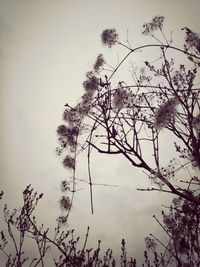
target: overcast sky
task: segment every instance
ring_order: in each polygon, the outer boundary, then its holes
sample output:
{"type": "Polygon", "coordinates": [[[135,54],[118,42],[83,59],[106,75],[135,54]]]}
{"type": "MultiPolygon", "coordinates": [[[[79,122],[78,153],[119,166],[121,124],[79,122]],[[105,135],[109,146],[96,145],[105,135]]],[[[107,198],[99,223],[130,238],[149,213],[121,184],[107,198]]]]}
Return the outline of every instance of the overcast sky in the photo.
{"type": "MultiPolygon", "coordinates": [[[[194,0],[139,0],[125,0],[121,1],[111,0],[20,0],[0,0],[0,110],[1,130],[0,134],[1,156],[0,168],[1,176],[1,187],[5,192],[5,198],[13,208],[21,202],[21,193],[27,184],[31,183],[37,191],[44,193],[44,198],[41,202],[40,211],[41,220],[53,225],[55,219],[60,213],[58,206],[58,200],[60,196],[59,185],[61,180],[68,177],[70,173],[64,169],[61,162],[55,155],[55,149],[57,145],[56,129],[58,125],[62,123],[62,115],[65,103],[76,104],[83,93],[82,84],[86,72],[90,69],[99,53],[111,54],[114,61],[117,57],[116,50],[109,50],[101,46],[100,35],[103,29],[113,27],[117,28],[122,40],[126,40],[127,28],[133,45],[144,44],[145,39],[140,35],[143,23],[149,21],[154,15],[162,15],[166,17],[165,29],[169,32],[173,29],[176,42],[181,44],[182,33],[180,29],[186,26],[199,33],[199,20],[200,0],[194,0]]],[[[160,232],[158,225],[152,219],[152,214],[159,214],[161,204],[165,204],[168,196],[158,193],[148,193],[138,192],[136,188],[148,185],[147,177],[140,171],[131,167],[129,163],[118,157],[111,157],[101,155],[93,159],[93,173],[97,180],[101,182],[118,184],[118,188],[95,187],[94,192],[95,215],[91,215],[88,188],[77,192],[70,220],[70,226],[77,229],[77,234],[83,235],[88,225],[91,225],[90,242],[95,245],[98,239],[103,240],[105,249],[110,246],[119,250],[121,238],[125,238],[133,256],[141,257],[143,249],[143,239],[147,234],[160,232]]],[[[87,174],[84,159],[80,165],[79,177],[85,179],[87,174]]],[[[85,187],[80,183],[80,188],[85,187]]]]}

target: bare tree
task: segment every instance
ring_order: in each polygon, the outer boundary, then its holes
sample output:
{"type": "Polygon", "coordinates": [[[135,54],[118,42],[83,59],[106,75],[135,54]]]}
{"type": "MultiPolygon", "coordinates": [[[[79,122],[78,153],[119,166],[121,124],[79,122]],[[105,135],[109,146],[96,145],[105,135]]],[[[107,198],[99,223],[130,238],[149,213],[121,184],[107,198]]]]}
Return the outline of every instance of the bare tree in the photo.
{"type": "MultiPolygon", "coordinates": [[[[101,241],[98,241],[97,249],[87,248],[89,233],[89,226],[82,246],[79,246],[79,238],[74,238],[74,230],[63,230],[62,226],[67,224],[71,209],[77,181],[76,169],[78,162],[78,157],[81,152],[87,152],[88,168],[88,184],[90,185],[91,209],[93,213],[93,198],[92,194],[93,182],[90,167],[90,158],[93,150],[110,155],[120,154],[136,168],[143,170],[155,185],[150,188],[141,188],[142,191],[161,191],[176,195],[168,212],[163,212],[163,223],[155,215],[154,217],[168,237],[167,244],[152,235],[146,238],[147,251],[144,252],[144,266],[195,266],[199,266],[200,250],[199,236],[200,197],[199,190],[200,180],[198,173],[200,166],[200,111],[198,78],[200,65],[200,39],[198,35],[186,27],[182,29],[186,35],[182,48],[174,46],[170,35],[170,41],[163,31],[164,16],[156,16],[151,22],[143,24],[143,33],[154,40],[154,42],[136,47],[131,47],[129,40],[124,43],[120,41],[117,31],[113,28],[104,30],[101,35],[102,43],[110,48],[115,45],[119,45],[128,52],[115,67],[107,63],[102,54],[98,55],[91,71],[87,72],[86,79],[83,83],[84,93],[75,108],[67,104],[63,116],[65,123],[59,126],[57,130],[59,145],[57,149],[57,154],[63,157],[63,163],[66,168],[72,169],[72,181],[65,180],[61,182],[61,190],[63,194],[60,200],[60,206],[64,213],[58,219],[54,234],[50,236],[49,229],[39,225],[33,213],[39,201],[42,197],[42,193],[38,195],[29,185],[23,192],[23,206],[10,212],[6,204],[4,207],[3,216],[6,227],[0,233],[0,251],[4,258],[7,266],[45,266],[45,261],[50,250],[55,250],[58,256],[52,261],[55,266],[117,266],[112,249],[108,249],[104,256],[100,258],[101,241]],[[115,74],[121,71],[128,58],[134,57],[136,52],[140,52],[143,63],[140,67],[131,64],[129,69],[132,77],[132,84],[123,79],[116,81],[115,74]],[[167,166],[163,166],[161,144],[165,131],[169,134],[174,153],[167,166]],[[38,256],[32,257],[27,256],[26,245],[27,240],[32,240],[36,245],[38,256]],[[142,53],[150,50],[155,60],[151,56],[143,58],[142,53]],[[159,244],[163,248],[162,253],[155,247],[159,244]],[[179,178],[179,171],[185,178],[179,178]],[[149,161],[149,153],[152,157],[149,161]],[[197,172],[195,176],[193,169],[197,172]],[[148,155],[146,149],[148,145],[148,155]]],[[[128,260],[124,238],[121,244],[121,251],[120,266],[129,266],[136,267],[136,259],[133,257],[128,260]]],[[[1,191],[0,199],[4,196],[1,191]]]]}
{"type": "MultiPolygon", "coordinates": [[[[92,184],[92,178],[90,168],[90,159],[93,149],[106,154],[120,154],[135,167],[145,171],[154,184],[154,187],[140,189],[146,191],[157,190],[174,194],[196,205],[200,203],[199,195],[173,179],[179,171],[189,167],[200,169],[200,112],[198,75],[200,64],[200,39],[198,35],[186,27],[181,30],[185,32],[185,39],[182,47],[174,47],[171,35],[168,39],[163,31],[164,16],[155,16],[151,22],[143,24],[143,33],[155,42],[131,48],[130,42],[121,42],[115,29],[107,29],[102,32],[101,37],[102,43],[110,48],[116,44],[122,47],[128,52],[115,67],[107,63],[102,54],[98,55],[91,71],[87,72],[83,86],[85,91],[79,103],[73,107],[67,104],[63,116],[65,124],[59,126],[57,130],[60,145],[57,149],[58,156],[64,155],[63,165],[75,171],[79,153],[86,150],[88,159],[88,172],[91,195],[91,207],[93,213],[92,184]],[[120,70],[128,58],[133,58],[138,50],[141,54],[142,65],[138,67],[131,65],[131,72],[133,79],[131,84],[123,80],[116,82],[115,74],[120,75],[120,70]],[[162,158],[161,139],[164,131],[169,133],[169,139],[174,141],[172,147],[175,151],[167,166],[162,166],[162,158]],[[149,54],[154,54],[154,60],[142,57],[142,53],[147,50],[149,54]],[[152,154],[151,160],[146,159],[152,154]],[[145,151],[148,146],[148,153],[145,151]]],[[[193,177],[189,177],[185,172],[185,181],[192,181],[193,177]]],[[[77,181],[73,177],[73,185],[77,181]]]]}

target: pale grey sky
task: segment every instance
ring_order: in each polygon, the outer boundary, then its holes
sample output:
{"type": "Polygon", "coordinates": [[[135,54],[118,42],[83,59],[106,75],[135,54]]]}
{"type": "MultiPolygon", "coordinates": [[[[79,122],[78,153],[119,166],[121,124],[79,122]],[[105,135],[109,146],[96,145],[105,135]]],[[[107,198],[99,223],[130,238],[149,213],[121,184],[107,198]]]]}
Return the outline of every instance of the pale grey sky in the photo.
{"type": "MultiPolygon", "coordinates": [[[[127,28],[132,46],[142,44],[147,40],[140,35],[142,24],[156,15],[162,15],[166,17],[165,28],[169,33],[172,29],[174,38],[178,45],[183,35],[180,29],[186,26],[199,33],[199,19],[200,1],[196,0],[189,1],[185,0],[126,0],[120,1],[112,0],[108,1],[84,0],[0,0],[0,90],[0,108],[1,131],[0,135],[1,149],[1,187],[5,192],[9,203],[14,207],[21,202],[19,196],[26,185],[31,183],[35,189],[46,194],[41,203],[41,208],[39,213],[42,219],[52,225],[60,212],[57,204],[60,194],[58,189],[61,179],[70,175],[64,168],[54,152],[57,145],[56,128],[61,122],[65,102],[75,105],[83,93],[82,84],[85,73],[90,70],[98,53],[103,53],[115,61],[117,57],[117,49],[110,50],[103,48],[100,42],[100,34],[104,28],[115,27],[119,33],[122,40],[126,40],[127,28]]],[[[102,239],[105,249],[109,246],[119,250],[121,239],[125,237],[128,245],[133,255],[139,255],[142,247],[143,252],[143,238],[150,232],[160,232],[158,227],[151,217],[155,213],[159,214],[160,205],[165,203],[167,196],[159,193],[145,193],[136,191],[136,187],[141,187],[148,184],[147,177],[138,170],[133,168],[121,158],[94,155],[93,171],[94,176],[102,182],[118,184],[118,188],[95,187],[94,191],[95,215],[90,215],[89,192],[87,187],[76,195],[70,223],[81,235],[86,231],[87,225],[91,226],[90,243],[95,245],[98,239],[102,239]]],[[[83,159],[80,168],[80,178],[85,178],[87,174],[83,159]]]]}

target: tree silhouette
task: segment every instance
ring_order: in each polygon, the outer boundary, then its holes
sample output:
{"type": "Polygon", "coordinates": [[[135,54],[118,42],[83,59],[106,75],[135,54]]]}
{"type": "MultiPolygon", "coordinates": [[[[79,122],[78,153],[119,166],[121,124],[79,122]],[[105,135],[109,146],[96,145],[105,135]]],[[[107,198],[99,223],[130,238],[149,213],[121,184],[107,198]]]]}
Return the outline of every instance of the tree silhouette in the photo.
{"type": "MultiPolygon", "coordinates": [[[[98,55],[92,70],[86,73],[86,79],[83,83],[84,92],[79,103],[73,107],[67,104],[63,116],[65,124],[59,126],[57,131],[60,145],[57,149],[57,154],[64,157],[63,163],[65,167],[75,170],[79,153],[86,150],[88,159],[88,172],[91,195],[91,208],[93,213],[92,182],[92,177],[90,169],[90,159],[93,149],[106,154],[120,154],[134,166],[144,171],[155,186],[151,188],[144,188],[139,190],[150,191],[157,190],[174,194],[196,205],[200,203],[199,195],[174,179],[181,170],[191,168],[200,169],[200,112],[198,78],[200,63],[199,36],[191,30],[186,27],[182,29],[185,33],[185,39],[181,48],[174,46],[172,37],[169,41],[163,31],[164,16],[155,16],[151,22],[143,24],[143,34],[154,40],[155,42],[132,48],[129,41],[125,43],[120,41],[118,33],[114,28],[104,30],[101,35],[102,43],[110,48],[116,44],[122,47],[128,52],[117,65],[113,67],[107,63],[102,54],[98,55]],[[140,67],[131,65],[132,83],[121,80],[116,82],[115,73],[119,75],[123,64],[125,64],[128,58],[134,57],[135,53],[140,51],[143,62],[140,67]],[[173,141],[172,150],[176,150],[166,167],[162,162],[164,157],[161,147],[162,137],[165,132],[169,134],[169,139],[173,141]],[[143,57],[142,53],[147,50],[150,55],[155,53],[154,60],[143,57]],[[152,156],[150,161],[148,155],[152,156]]],[[[194,177],[190,177],[185,173],[185,181],[192,181],[194,177]]],[[[73,181],[74,186],[76,181],[74,176],[73,181]]]]}
{"type": "MultiPolygon", "coordinates": [[[[185,35],[182,47],[178,47],[173,44],[172,36],[167,37],[163,30],[164,16],[155,16],[150,23],[144,23],[142,34],[146,35],[154,41],[137,47],[132,47],[128,39],[124,42],[120,41],[117,31],[113,28],[104,30],[101,35],[102,44],[110,48],[116,45],[123,47],[127,52],[114,68],[110,63],[108,64],[102,54],[98,55],[92,70],[86,73],[86,79],[83,83],[84,92],[79,103],[73,107],[66,103],[63,117],[65,124],[58,127],[58,132],[60,145],[57,149],[58,154],[64,156],[63,165],[68,168],[72,168],[75,174],[79,153],[87,150],[88,166],[88,182],[90,186],[91,210],[93,214],[93,197],[92,193],[93,185],[90,167],[90,158],[94,149],[100,153],[121,155],[135,167],[139,168],[145,172],[154,185],[150,188],[140,188],[141,191],[161,191],[176,195],[168,213],[163,213],[163,220],[162,224],[155,216],[155,218],[169,238],[166,245],[155,237],[146,237],[147,248],[154,252],[154,266],[199,266],[199,212],[200,196],[199,191],[200,179],[198,175],[200,167],[200,103],[199,95],[200,91],[198,78],[200,65],[200,36],[187,27],[181,29],[185,35]],[[129,70],[132,76],[132,82],[123,79],[116,81],[115,76],[116,72],[120,77],[120,72],[124,72],[124,66],[127,60],[134,57],[137,52],[141,53],[142,64],[138,66],[129,63],[129,70]],[[167,133],[169,137],[165,142],[171,141],[173,154],[167,165],[163,165],[163,160],[165,156],[162,151],[163,133],[167,133]],[[164,253],[159,255],[155,249],[156,240],[164,249],[164,253]],[[61,127],[65,128],[64,134],[59,133],[61,127]],[[68,135],[69,131],[74,131],[73,135],[68,135]],[[68,162],[73,162],[72,167],[68,162]]],[[[150,261],[145,251],[145,264],[150,267],[150,261]]],[[[76,178],[74,174],[72,181],[75,189],[76,178]]]]}
{"type": "MultiPolygon", "coordinates": [[[[4,228],[0,233],[0,242],[1,262],[5,262],[5,266],[46,266],[46,258],[52,258],[51,266],[73,266],[78,267],[109,266],[134,267],[138,266],[135,257],[127,257],[126,242],[122,238],[120,263],[116,262],[111,247],[101,256],[101,241],[97,241],[97,248],[88,248],[89,228],[88,226],[83,244],[79,244],[79,237],[75,237],[74,230],[66,230],[69,215],[71,211],[77,180],[76,172],[79,154],[86,151],[88,163],[88,183],[90,187],[91,209],[93,213],[93,202],[92,189],[94,185],[90,168],[90,159],[93,150],[110,155],[120,154],[134,166],[144,171],[155,186],[148,188],[137,189],[144,191],[160,191],[170,193],[175,196],[170,207],[164,207],[162,223],[156,216],[153,216],[162,229],[166,237],[165,242],[152,235],[146,237],[146,247],[143,266],[160,266],[195,267],[200,266],[200,206],[200,197],[199,190],[200,180],[198,173],[200,166],[200,111],[198,79],[200,64],[200,39],[198,35],[186,27],[182,29],[185,33],[185,39],[182,48],[174,46],[172,39],[168,40],[163,31],[164,16],[155,16],[151,22],[143,24],[143,34],[152,38],[156,42],[132,48],[129,41],[122,43],[117,32],[114,28],[104,30],[101,35],[102,43],[110,48],[116,44],[122,47],[128,52],[115,67],[107,63],[102,54],[98,55],[91,71],[87,72],[86,79],[83,83],[84,92],[79,103],[74,108],[67,104],[63,116],[65,124],[59,126],[57,130],[59,145],[57,149],[57,154],[63,157],[63,166],[72,170],[72,180],[62,180],[61,185],[62,196],[59,202],[63,213],[57,220],[57,224],[52,235],[44,225],[39,225],[34,213],[39,201],[43,196],[34,191],[30,184],[23,192],[23,206],[11,212],[5,203],[3,211],[4,228]],[[116,81],[115,76],[130,57],[134,56],[137,51],[141,53],[149,49],[155,60],[145,57],[141,67],[131,64],[132,84],[123,80],[116,81]],[[169,135],[168,139],[173,141],[173,157],[166,166],[162,164],[163,155],[161,147],[162,137],[166,131],[169,135]],[[36,254],[30,256],[27,252],[27,241],[35,244],[36,254]],[[55,257],[49,251],[56,252],[55,257]],[[149,153],[152,157],[149,161],[149,153]]],[[[0,191],[0,200],[3,199],[3,191],[0,191]]]]}

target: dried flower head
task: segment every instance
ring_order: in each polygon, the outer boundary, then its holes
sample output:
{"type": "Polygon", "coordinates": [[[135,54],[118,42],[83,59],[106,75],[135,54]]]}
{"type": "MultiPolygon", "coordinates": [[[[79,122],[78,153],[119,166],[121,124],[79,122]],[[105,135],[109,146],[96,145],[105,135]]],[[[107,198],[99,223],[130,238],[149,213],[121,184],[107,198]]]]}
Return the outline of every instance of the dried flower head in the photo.
{"type": "Polygon", "coordinates": [[[82,96],[82,100],[81,103],[80,101],[81,105],[86,106],[90,106],[91,102],[93,98],[93,93],[92,92],[88,92],[86,93],[82,96]]]}
{"type": "Polygon", "coordinates": [[[58,126],[57,130],[57,134],[60,136],[64,136],[63,137],[67,135],[67,127],[65,125],[62,125],[58,126]]]}
{"type": "Polygon", "coordinates": [[[143,24],[144,31],[141,33],[148,35],[153,35],[154,31],[158,30],[162,30],[163,26],[164,18],[163,16],[155,16],[151,21],[151,22],[143,24]]]}
{"type": "Polygon", "coordinates": [[[112,47],[118,40],[118,34],[114,28],[112,29],[107,29],[102,32],[101,36],[101,40],[103,44],[109,46],[107,47],[112,47]]]}
{"type": "Polygon", "coordinates": [[[102,54],[99,54],[94,65],[93,64],[93,68],[95,72],[99,72],[105,62],[105,61],[102,54]]]}
{"type": "Polygon", "coordinates": [[[68,155],[64,158],[63,162],[63,166],[66,168],[73,169],[75,169],[75,159],[72,157],[68,155]]]}
{"type": "Polygon", "coordinates": [[[69,109],[65,109],[65,110],[63,114],[63,118],[67,123],[68,121],[69,125],[76,125],[80,123],[81,119],[81,115],[77,109],[75,108],[71,108],[69,109]]]}
{"type": "Polygon", "coordinates": [[[124,106],[125,108],[126,104],[130,102],[131,92],[130,92],[127,90],[123,88],[119,87],[113,94],[113,107],[119,110],[121,110],[124,106]]]}
{"type": "Polygon", "coordinates": [[[68,216],[67,215],[65,216],[62,215],[58,217],[57,220],[59,226],[63,226],[67,224],[67,220],[68,216]]]}
{"type": "Polygon", "coordinates": [[[165,127],[168,123],[171,123],[174,119],[176,112],[176,106],[178,105],[179,101],[175,97],[171,99],[170,99],[164,103],[164,104],[160,106],[155,114],[155,125],[158,129],[159,128],[165,127]]]}
{"type": "Polygon", "coordinates": [[[193,31],[186,27],[185,27],[181,29],[186,31],[185,43],[186,42],[185,46],[186,50],[190,49],[194,49],[195,48],[199,54],[200,52],[200,36],[197,34],[193,32],[193,31]]]}
{"type": "Polygon", "coordinates": [[[90,110],[93,98],[93,91],[90,91],[86,93],[82,96],[82,99],[78,105],[76,107],[80,114],[84,116],[85,115],[87,115],[90,110]]]}
{"type": "Polygon", "coordinates": [[[74,147],[76,146],[77,142],[76,140],[79,133],[79,128],[76,126],[68,127],[64,125],[60,125],[57,130],[57,133],[59,137],[58,139],[60,144],[62,148],[66,148],[67,146],[74,147]]]}
{"type": "Polygon", "coordinates": [[[61,180],[60,187],[62,192],[70,191],[70,185],[69,181],[65,180],[63,180],[62,182],[61,180]]]}
{"type": "Polygon", "coordinates": [[[83,85],[84,89],[88,92],[92,92],[98,89],[99,81],[99,80],[94,74],[91,70],[89,73],[88,71],[86,75],[87,79],[83,82],[83,85]]]}
{"type": "Polygon", "coordinates": [[[69,197],[64,196],[63,195],[59,201],[60,206],[62,210],[69,211],[71,207],[71,202],[69,197]]]}

